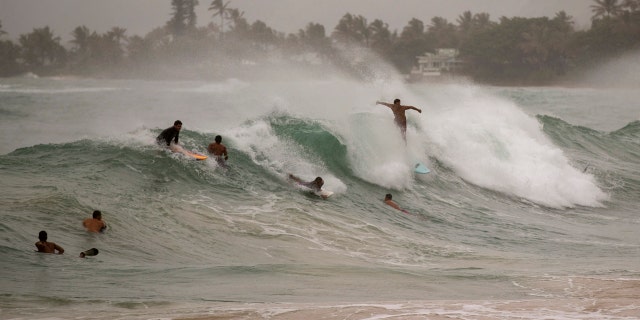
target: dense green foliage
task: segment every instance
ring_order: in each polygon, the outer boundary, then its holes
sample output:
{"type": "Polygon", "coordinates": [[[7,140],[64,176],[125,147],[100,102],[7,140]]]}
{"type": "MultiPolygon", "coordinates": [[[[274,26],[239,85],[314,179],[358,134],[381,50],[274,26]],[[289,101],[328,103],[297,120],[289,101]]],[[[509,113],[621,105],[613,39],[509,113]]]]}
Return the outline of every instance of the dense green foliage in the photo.
{"type": "Polygon", "coordinates": [[[199,0],[171,0],[172,14],[166,25],[157,28],[143,37],[137,35],[127,36],[125,28],[115,27],[101,35],[81,25],[71,32],[72,39],[66,49],[49,27],[35,28],[31,33],[20,35],[17,43],[9,40],[0,23],[0,76],[9,76],[31,71],[39,75],[66,74],[118,77],[224,77],[240,69],[258,65],[269,66],[283,61],[313,65],[332,64],[356,71],[357,54],[345,55],[346,49],[365,48],[388,62],[402,73],[408,73],[416,63],[416,57],[439,48],[456,48],[465,62],[463,73],[479,81],[494,83],[545,84],[640,47],[640,0],[594,0],[591,6],[593,14],[591,29],[574,31],[572,17],[561,11],[552,18],[501,17],[497,22],[491,21],[488,14],[463,12],[454,24],[441,17],[433,17],[427,25],[420,20],[413,17],[400,32],[390,30],[388,24],[378,19],[370,22],[363,16],[346,13],[329,34],[323,25],[312,22],[296,33],[287,35],[274,30],[260,20],[250,23],[244,18],[243,12],[229,6],[231,1],[213,0],[208,7],[211,22],[206,27],[197,27],[195,9],[199,0]]]}

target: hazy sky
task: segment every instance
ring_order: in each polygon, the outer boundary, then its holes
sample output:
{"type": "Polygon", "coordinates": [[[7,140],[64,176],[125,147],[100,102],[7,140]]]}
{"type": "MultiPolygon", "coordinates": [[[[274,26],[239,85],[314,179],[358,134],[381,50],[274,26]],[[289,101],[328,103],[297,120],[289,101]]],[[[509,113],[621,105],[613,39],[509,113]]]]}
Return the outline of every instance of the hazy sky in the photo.
{"type": "MultiPolygon", "coordinates": [[[[278,32],[294,33],[303,28],[310,22],[323,24],[329,36],[340,19],[346,13],[364,16],[370,22],[378,18],[389,24],[390,29],[400,31],[413,17],[422,20],[427,26],[433,16],[443,17],[454,24],[458,16],[466,10],[476,13],[485,12],[490,14],[491,20],[496,21],[502,16],[538,17],[543,16],[553,17],[558,11],[565,10],[576,22],[576,28],[583,29],[589,27],[592,14],[590,7],[595,1],[589,0],[230,0],[229,7],[240,9],[250,24],[259,19],[278,32]]],[[[3,28],[12,39],[16,39],[19,35],[30,32],[35,28],[49,26],[56,35],[67,41],[71,39],[70,34],[75,27],[85,24],[89,29],[102,33],[115,26],[127,28],[127,35],[144,35],[156,27],[162,26],[169,20],[171,11],[170,0],[0,0],[0,19],[3,28]]],[[[207,9],[213,0],[199,0],[197,11],[199,27],[205,25],[212,21],[211,14],[207,9]]]]}

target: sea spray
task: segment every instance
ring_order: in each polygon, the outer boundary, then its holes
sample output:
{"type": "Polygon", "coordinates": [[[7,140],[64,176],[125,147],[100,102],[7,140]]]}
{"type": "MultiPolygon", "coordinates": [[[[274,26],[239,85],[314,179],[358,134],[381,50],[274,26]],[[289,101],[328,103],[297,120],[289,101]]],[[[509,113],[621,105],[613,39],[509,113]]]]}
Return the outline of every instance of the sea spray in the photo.
{"type": "Polygon", "coordinates": [[[476,89],[449,87],[460,93],[461,97],[425,121],[425,131],[437,148],[435,156],[454,169],[463,179],[478,185],[524,198],[537,203],[554,207],[569,207],[577,205],[598,206],[608,197],[600,190],[593,176],[571,166],[568,157],[544,135],[541,125],[536,118],[525,113],[512,103],[502,98],[490,95],[476,89]]]}

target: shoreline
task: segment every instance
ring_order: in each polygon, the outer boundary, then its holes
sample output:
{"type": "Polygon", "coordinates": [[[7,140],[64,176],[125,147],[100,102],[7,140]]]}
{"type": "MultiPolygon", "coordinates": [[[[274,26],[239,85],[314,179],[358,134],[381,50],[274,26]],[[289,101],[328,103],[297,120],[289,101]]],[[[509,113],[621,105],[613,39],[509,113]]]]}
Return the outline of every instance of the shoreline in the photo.
{"type": "Polygon", "coordinates": [[[397,319],[410,320],[415,319],[446,320],[465,319],[500,320],[575,319],[628,319],[640,316],[640,304],[637,299],[588,299],[572,298],[570,299],[540,299],[505,301],[495,300],[466,300],[462,301],[450,300],[347,304],[341,305],[311,304],[273,304],[269,305],[251,304],[245,305],[212,307],[205,313],[198,315],[188,315],[171,319],[177,320],[216,320],[237,319],[250,320],[257,319],[284,320],[345,319],[354,320],[377,319],[397,319]]]}
{"type": "Polygon", "coordinates": [[[131,319],[214,320],[241,319],[246,320],[294,320],[347,319],[351,320],[396,319],[411,320],[415,319],[446,320],[537,320],[541,319],[612,320],[640,319],[640,279],[630,278],[556,277],[550,277],[543,280],[516,284],[530,289],[530,298],[498,299],[424,299],[387,301],[353,301],[349,302],[327,301],[326,297],[317,297],[323,302],[267,302],[213,301],[167,301],[118,303],[111,301],[53,305],[46,303],[3,302],[0,306],[0,313],[4,319],[67,319],[72,317],[79,319],[131,319]]]}
{"type": "Polygon", "coordinates": [[[212,306],[206,313],[174,318],[176,320],[268,319],[272,320],[319,319],[345,319],[354,320],[377,319],[394,319],[465,320],[472,319],[493,320],[581,319],[640,319],[640,279],[609,279],[585,277],[552,277],[540,282],[526,284],[538,296],[530,299],[498,300],[492,299],[466,300],[430,300],[396,301],[369,303],[347,303],[343,304],[309,303],[290,304],[286,303],[260,304],[244,304],[212,306]]]}

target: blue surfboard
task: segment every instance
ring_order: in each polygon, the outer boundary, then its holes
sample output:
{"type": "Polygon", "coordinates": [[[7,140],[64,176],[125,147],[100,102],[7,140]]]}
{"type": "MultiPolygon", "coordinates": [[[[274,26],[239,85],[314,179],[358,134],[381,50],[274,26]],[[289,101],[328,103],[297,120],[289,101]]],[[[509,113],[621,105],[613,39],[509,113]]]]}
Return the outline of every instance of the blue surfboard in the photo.
{"type": "Polygon", "coordinates": [[[430,168],[429,170],[423,163],[419,162],[415,164],[414,169],[415,172],[421,174],[426,174],[430,172],[430,168]]]}

